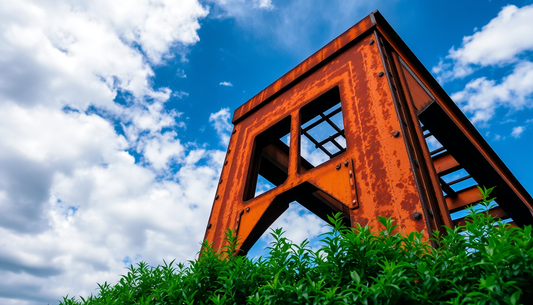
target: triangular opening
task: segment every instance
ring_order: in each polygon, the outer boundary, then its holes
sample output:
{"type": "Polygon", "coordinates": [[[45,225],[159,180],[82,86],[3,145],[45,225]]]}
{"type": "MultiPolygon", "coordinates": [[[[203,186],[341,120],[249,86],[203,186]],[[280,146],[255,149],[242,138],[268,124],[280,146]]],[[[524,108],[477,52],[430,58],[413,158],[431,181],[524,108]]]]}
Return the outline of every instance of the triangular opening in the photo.
{"type": "Polygon", "coordinates": [[[299,244],[306,239],[309,241],[309,246],[313,249],[320,247],[320,235],[330,230],[328,223],[320,218],[297,202],[294,201],[289,204],[289,208],[266,230],[248,252],[248,257],[255,258],[268,255],[268,248],[273,240],[271,233],[273,229],[283,228],[284,236],[295,244],[299,244]]]}

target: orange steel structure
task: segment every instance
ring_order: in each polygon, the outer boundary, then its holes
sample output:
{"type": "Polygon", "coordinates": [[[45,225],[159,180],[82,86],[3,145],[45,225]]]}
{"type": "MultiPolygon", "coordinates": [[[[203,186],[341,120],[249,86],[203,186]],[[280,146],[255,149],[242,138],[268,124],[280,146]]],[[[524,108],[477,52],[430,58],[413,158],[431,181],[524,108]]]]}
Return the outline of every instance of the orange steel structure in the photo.
{"type": "Polygon", "coordinates": [[[497,186],[494,191],[498,206],[488,212],[503,219],[512,218],[512,224],[520,226],[533,223],[533,200],[474,127],[377,10],[369,15],[238,108],[233,115],[233,129],[205,237],[217,250],[224,246],[225,231],[232,228],[240,237],[242,254],[246,253],[270,225],[287,209],[290,202],[296,201],[326,221],[328,215],[338,212],[343,214],[347,224],[377,225],[377,216],[393,217],[402,232],[423,231],[426,239],[443,225],[452,226],[465,222],[463,218],[453,219],[452,214],[482,199],[475,184],[459,190],[452,186],[467,180],[489,187],[497,186]],[[302,156],[303,137],[327,156],[328,161],[316,166],[302,156]],[[321,124],[327,124],[333,133],[324,139],[316,139],[311,135],[312,129],[321,124]],[[257,183],[262,177],[276,187],[256,196],[257,183]],[[443,146],[430,151],[426,138],[433,138],[443,146]],[[460,172],[464,175],[453,181],[445,181],[445,175],[460,172]],[[332,123],[332,117],[341,113],[341,123],[332,123]]]}

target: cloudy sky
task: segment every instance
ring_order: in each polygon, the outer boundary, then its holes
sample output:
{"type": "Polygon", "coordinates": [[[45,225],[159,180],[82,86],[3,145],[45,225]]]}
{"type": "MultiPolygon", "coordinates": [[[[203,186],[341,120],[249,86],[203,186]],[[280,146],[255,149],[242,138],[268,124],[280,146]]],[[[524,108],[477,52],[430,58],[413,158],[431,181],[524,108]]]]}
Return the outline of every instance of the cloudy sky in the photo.
{"type": "MultiPolygon", "coordinates": [[[[231,127],[230,121],[233,110],[328,42],[375,9],[380,11],[471,120],[529,192],[533,194],[533,108],[533,1],[379,1],[336,0],[328,1],[294,0],[23,0],[11,1],[0,1],[0,304],[55,304],[62,296],[95,294],[96,283],[115,282],[129,264],[143,260],[154,266],[173,259],[184,262],[195,257],[202,239],[231,127]]],[[[289,237],[297,241],[324,232],[321,222],[294,204],[275,225],[288,229],[289,237]]]]}

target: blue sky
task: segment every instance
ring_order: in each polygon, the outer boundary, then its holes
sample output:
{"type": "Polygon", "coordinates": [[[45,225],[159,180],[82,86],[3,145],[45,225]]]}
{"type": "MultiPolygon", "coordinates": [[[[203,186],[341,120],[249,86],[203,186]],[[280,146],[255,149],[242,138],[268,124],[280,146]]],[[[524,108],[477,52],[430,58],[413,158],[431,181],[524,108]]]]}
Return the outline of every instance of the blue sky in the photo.
{"type": "MultiPolygon", "coordinates": [[[[184,262],[195,257],[204,233],[231,126],[231,115],[235,109],[317,50],[377,8],[473,122],[480,132],[528,191],[533,194],[533,158],[529,158],[533,147],[533,1],[390,1],[232,0],[38,1],[2,1],[0,11],[0,304],[53,304],[64,295],[87,295],[95,292],[97,282],[115,282],[128,264],[143,260],[153,265],[174,259],[184,262]]],[[[287,236],[297,242],[305,238],[313,238],[325,230],[317,218],[294,205],[273,225],[287,228],[287,236]]],[[[268,238],[259,240],[263,246],[268,238]]]]}

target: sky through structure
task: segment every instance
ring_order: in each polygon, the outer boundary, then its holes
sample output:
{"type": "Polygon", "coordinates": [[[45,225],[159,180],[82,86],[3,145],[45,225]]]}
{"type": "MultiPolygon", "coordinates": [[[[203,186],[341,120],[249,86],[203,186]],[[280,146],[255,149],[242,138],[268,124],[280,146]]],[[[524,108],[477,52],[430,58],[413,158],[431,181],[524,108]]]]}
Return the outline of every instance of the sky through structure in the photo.
{"type": "MultiPolygon", "coordinates": [[[[75,296],[96,293],[97,283],[114,283],[130,264],[142,261],[155,265],[174,260],[184,262],[196,257],[205,229],[231,129],[231,115],[236,108],[372,11],[378,9],[469,118],[529,193],[533,193],[533,30],[533,1],[416,1],[206,0],[79,0],[15,1],[1,0],[0,5],[0,304],[54,304],[65,295],[75,296]]],[[[309,237],[313,240],[325,230],[322,221],[295,204],[272,226],[284,228],[295,243],[309,237]]],[[[257,256],[269,240],[265,235],[254,250],[257,256]]]]}

